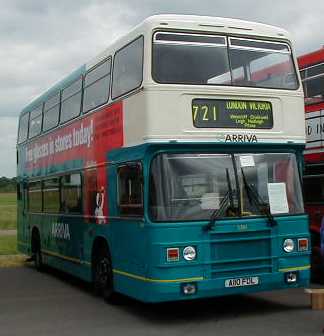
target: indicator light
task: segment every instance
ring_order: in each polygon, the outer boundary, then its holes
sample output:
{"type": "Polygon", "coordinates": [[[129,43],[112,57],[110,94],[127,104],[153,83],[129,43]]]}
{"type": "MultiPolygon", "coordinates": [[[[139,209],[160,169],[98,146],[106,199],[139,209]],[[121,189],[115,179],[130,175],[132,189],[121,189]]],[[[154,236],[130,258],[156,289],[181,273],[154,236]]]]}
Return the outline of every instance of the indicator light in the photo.
{"type": "Polygon", "coordinates": [[[168,262],[175,261],[179,261],[179,248],[168,248],[167,251],[167,260],[168,262]]]}
{"type": "Polygon", "coordinates": [[[298,251],[302,252],[304,251],[308,251],[308,239],[306,238],[300,238],[302,239],[298,239],[298,251]]]}

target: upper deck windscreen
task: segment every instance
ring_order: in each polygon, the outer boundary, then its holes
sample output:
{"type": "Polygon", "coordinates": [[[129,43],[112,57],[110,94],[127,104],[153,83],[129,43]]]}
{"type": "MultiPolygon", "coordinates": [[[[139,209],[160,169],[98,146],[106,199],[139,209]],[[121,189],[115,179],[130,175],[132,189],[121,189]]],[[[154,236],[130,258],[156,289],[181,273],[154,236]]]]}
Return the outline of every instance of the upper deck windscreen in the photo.
{"type": "Polygon", "coordinates": [[[224,85],[282,89],[294,90],[299,87],[298,80],[289,45],[285,43],[210,35],[157,32],[154,36],[153,45],[153,68],[152,73],[154,80],[161,83],[200,85],[224,85]]]}

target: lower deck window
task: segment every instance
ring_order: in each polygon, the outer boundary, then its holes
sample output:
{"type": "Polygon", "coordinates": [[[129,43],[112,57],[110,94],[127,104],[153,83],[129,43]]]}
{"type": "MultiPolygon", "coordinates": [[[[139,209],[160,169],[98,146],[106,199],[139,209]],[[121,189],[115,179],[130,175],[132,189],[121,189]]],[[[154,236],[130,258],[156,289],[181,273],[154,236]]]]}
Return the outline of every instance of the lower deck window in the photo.
{"type": "Polygon", "coordinates": [[[38,182],[31,182],[28,187],[28,210],[31,212],[42,212],[42,185],[40,181],[36,181],[38,182]]]}
{"type": "Polygon", "coordinates": [[[81,178],[80,174],[73,174],[62,177],[62,198],[61,207],[62,212],[69,213],[81,213],[82,208],[81,187],[81,178]]]}
{"type": "Polygon", "coordinates": [[[126,165],[119,168],[118,173],[118,206],[120,215],[125,216],[143,216],[143,181],[142,166],[139,164],[133,164],[131,165],[126,165]]]}
{"type": "Polygon", "coordinates": [[[54,178],[50,179],[44,180],[43,185],[44,208],[44,212],[52,213],[56,213],[60,211],[60,193],[59,178],[54,178]]]}
{"type": "Polygon", "coordinates": [[[44,179],[43,181],[31,182],[28,186],[28,210],[31,212],[40,212],[56,214],[64,213],[69,214],[82,214],[82,183],[81,174],[77,173],[66,175],[44,179]]]}

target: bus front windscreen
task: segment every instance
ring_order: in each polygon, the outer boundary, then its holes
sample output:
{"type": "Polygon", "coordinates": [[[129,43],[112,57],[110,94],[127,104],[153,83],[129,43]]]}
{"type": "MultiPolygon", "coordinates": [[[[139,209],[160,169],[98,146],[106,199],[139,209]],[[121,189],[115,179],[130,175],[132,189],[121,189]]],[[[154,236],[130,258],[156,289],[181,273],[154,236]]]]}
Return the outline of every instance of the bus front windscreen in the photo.
{"type": "Polygon", "coordinates": [[[291,215],[304,213],[300,180],[295,155],[290,153],[235,154],[158,154],[153,160],[151,165],[149,206],[150,216],[153,221],[176,221],[209,220],[217,211],[222,218],[265,216],[265,209],[273,215],[291,215]]]}
{"type": "Polygon", "coordinates": [[[153,64],[152,75],[154,80],[159,83],[170,84],[209,85],[224,85],[296,90],[299,86],[290,46],[286,43],[260,40],[209,35],[158,32],[154,34],[153,47],[153,64]]]}

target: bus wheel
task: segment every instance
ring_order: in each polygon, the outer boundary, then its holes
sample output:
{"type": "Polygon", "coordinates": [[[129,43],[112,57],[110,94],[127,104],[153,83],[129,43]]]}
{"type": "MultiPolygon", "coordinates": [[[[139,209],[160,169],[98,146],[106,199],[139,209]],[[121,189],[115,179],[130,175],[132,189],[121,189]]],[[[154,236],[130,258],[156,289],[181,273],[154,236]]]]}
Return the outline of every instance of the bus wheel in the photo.
{"type": "Polygon", "coordinates": [[[110,303],[114,303],[116,295],[114,291],[113,284],[113,280],[112,265],[110,256],[108,248],[105,244],[99,244],[102,246],[99,246],[94,254],[92,266],[93,278],[93,282],[95,293],[99,295],[102,295],[105,300],[110,303]]]}
{"type": "Polygon", "coordinates": [[[42,255],[41,250],[41,244],[40,237],[38,232],[35,232],[34,236],[33,234],[32,245],[32,251],[33,255],[34,265],[37,271],[42,271],[43,267],[42,255]]]}

